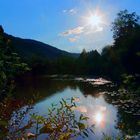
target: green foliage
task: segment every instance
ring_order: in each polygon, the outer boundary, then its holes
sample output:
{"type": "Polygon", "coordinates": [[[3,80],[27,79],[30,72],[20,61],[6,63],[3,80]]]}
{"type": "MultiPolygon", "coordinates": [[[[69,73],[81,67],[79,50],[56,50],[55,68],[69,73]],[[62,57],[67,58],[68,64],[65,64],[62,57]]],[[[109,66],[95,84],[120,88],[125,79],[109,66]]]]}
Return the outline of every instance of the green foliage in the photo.
{"type": "Polygon", "coordinates": [[[4,31],[1,25],[0,28],[0,94],[6,93],[7,92],[8,94],[8,91],[5,91],[8,89],[7,86],[10,86],[11,82],[14,78],[16,76],[23,73],[24,72],[28,70],[29,70],[29,69],[26,63],[23,63],[17,53],[15,53],[12,43],[10,40],[5,38],[4,35],[4,31]]]}
{"type": "Polygon", "coordinates": [[[96,76],[101,74],[101,57],[99,53],[98,54],[97,50],[92,51],[88,52],[87,53],[84,49],[83,52],[79,55],[81,56],[77,59],[76,63],[77,67],[77,73],[82,74],[90,75],[94,75],[96,76]]]}
{"type": "Polygon", "coordinates": [[[118,58],[120,58],[120,62],[124,68],[126,73],[132,74],[139,73],[140,73],[140,57],[136,54],[139,54],[140,48],[140,37],[139,39],[140,33],[140,25],[139,23],[140,17],[133,12],[134,13],[130,13],[126,10],[119,12],[116,19],[115,20],[112,25],[113,26],[112,28],[114,35],[114,41],[115,39],[114,45],[116,53],[118,58]]]}
{"type": "Polygon", "coordinates": [[[102,61],[102,74],[114,80],[116,80],[120,79],[121,73],[125,72],[124,71],[121,61],[120,60],[120,56],[119,58],[116,50],[114,47],[115,46],[105,46],[107,47],[103,48],[101,55],[102,61]]]}
{"type": "Polygon", "coordinates": [[[117,18],[115,20],[112,25],[113,35],[113,36],[115,40],[120,39],[120,37],[124,37],[123,38],[127,36],[131,31],[139,26],[139,21],[140,17],[138,15],[137,16],[135,12],[131,13],[130,13],[126,10],[122,10],[124,11],[120,11],[117,15],[117,18]]]}
{"type": "Polygon", "coordinates": [[[22,100],[18,100],[11,97],[5,97],[0,103],[0,139],[5,138],[7,136],[12,139],[13,139],[17,136],[19,132],[26,128],[26,129],[30,127],[29,126],[31,127],[31,123],[29,123],[22,128],[21,127],[25,118],[32,108],[32,105],[35,99],[32,99],[28,100],[24,98],[22,100]],[[23,107],[24,105],[25,107],[23,107]],[[26,106],[25,105],[26,103],[26,106]]]}
{"type": "MultiPolygon", "coordinates": [[[[84,137],[88,137],[88,133],[91,132],[93,133],[93,126],[89,126],[87,125],[88,117],[84,116],[83,114],[79,114],[79,111],[77,115],[74,109],[76,105],[73,98],[70,98],[72,99],[66,100],[62,99],[59,104],[52,104],[50,108],[48,108],[48,112],[43,116],[37,114],[39,113],[31,113],[32,105],[33,104],[28,103],[28,106],[23,107],[20,109],[18,109],[22,106],[20,104],[15,107],[18,107],[13,109],[15,110],[12,115],[10,114],[9,113],[9,117],[6,115],[8,118],[4,117],[5,112],[3,112],[3,110],[0,111],[2,114],[0,118],[0,127],[2,131],[2,133],[0,133],[0,138],[3,138],[8,137],[12,139],[16,139],[27,138],[31,137],[37,139],[40,135],[44,134],[48,134],[46,138],[50,140],[57,140],[55,139],[62,140],[67,140],[74,137],[80,136],[84,137]],[[28,133],[26,133],[26,130],[28,130],[28,133]],[[28,119],[27,121],[27,117],[28,115],[28,119]]],[[[9,101],[9,100],[2,104],[5,105],[5,109],[8,109],[10,104],[8,106],[9,101]]]]}
{"type": "Polygon", "coordinates": [[[138,96],[140,96],[140,76],[138,75],[129,75],[125,74],[123,75],[122,76],[122,81],[123,81],[121,85],[121,88],[123,88],[127,89],[128,93],[127,92],[127,96],[134,97],[135,94],[136,98],[138,96]]]}
{"type": "Polygon", "coordinates": [[[79,136],[77,135],[82,135],[88,137],[88,131],[87,120],[89,119],[81,114],[79,117],[79,119],[77,118],[75,113],[73,109],[76,105],[72,97],[71,101],[62,99],[62,101],[60,101],[60,106],[52,104],[51,108],[48,109],[48,114],[47,118],[44,123],[44,126],[39,130],[40,134],[45,133],[47,133],[49,137],[49,139],[56,140],[54,139],[63,140],[69,139],[72,137],[79,136]]]}

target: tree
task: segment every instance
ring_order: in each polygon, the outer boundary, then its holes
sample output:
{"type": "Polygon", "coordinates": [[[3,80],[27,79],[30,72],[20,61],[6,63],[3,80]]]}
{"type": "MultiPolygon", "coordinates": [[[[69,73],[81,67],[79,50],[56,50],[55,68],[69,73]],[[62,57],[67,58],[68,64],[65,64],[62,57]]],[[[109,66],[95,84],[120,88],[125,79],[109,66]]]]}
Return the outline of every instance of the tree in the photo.
{"type": "Polygon", "coordinates": [[[120,38],[122,37],[126,37],[131,31],[139,26],[139,22],[140,18],[138,15],[137,16],[135,12],[131,13],[130,13],[126,10],[122,10],[124,11],[120,11],[117,15],[117,17],[112,24],[113,37],[115,40],[115,41],[120,38]]]}
{"type": "Polygon", "coordinates": [[[101,54],[102,62],[101,60],[102,64],[102,74],[109,77],[110,78],[114,80],[119,80],[121,75],[122,72],[123,74],[123,68],[121,63],[120,58],[117,53],[117,49],[113,46],[107,45],[109,46],[104,47],[101,54]]]}
{"type": "Polygon", "coordinates": [[[95,76],[102,74],[100,73],[101,71],[101,57],[97,50],[92,50],[94,51],[90,51],[87,55],[87,64],[88,74],[93,75],[97,75],[95,76]]]}
{"type": "Polygon", "coordinates": [[[5,38],[4,35],[4,31],[1,25],[0,27],[0,94],[2,94],[8,92],[7,90],[11,90],[7,87],[11,86],[11,85],[13,82],[14,77],[24,72],[29,69],[26,63],[23,63],[18,55],[15,51],[11,41],[10,40],[5,38]]]}
{"type": "Polygon", "coordinates": [[[117,17],[113,23],[112,26],[114,41],[114,47],[116,48],[115,52],[116,50],[117,57],[121,58],[120,59],[120,64],[121,62],[124,68],[126,73],[130,74],[134,74],[139,73],[140,75],[140,57],[137,55],[140,50],[140,18],[135,12],[131,13],[130,13],[126,10],[122,11],[120,11],[117,15],[117,17]]]}
{"type": "Polygon", "coordinates": [[[77,74],[86,74],[87,72],[87,67],[86,63],[87,59],[87,53],[85,49],[83,49],[79,57],[79,59],[78,57],[76,64],[77,62],[77,69],[76,67],[77,71],[77,74]]]}

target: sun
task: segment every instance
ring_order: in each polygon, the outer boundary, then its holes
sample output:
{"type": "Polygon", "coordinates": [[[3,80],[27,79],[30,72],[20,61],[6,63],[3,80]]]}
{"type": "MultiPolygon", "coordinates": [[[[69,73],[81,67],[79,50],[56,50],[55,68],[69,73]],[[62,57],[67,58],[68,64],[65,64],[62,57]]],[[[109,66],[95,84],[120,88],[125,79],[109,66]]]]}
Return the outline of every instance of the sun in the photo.
{"type": "Polygon", "coordinates": [[[87,23],[92,26],[98,26],[102,23],[102,19],[101,16],[97,15],[92,15],[87,18],[87,23]]]}
{"type": "Polygon", "coordinates": [[[94,27],[92,28],[96,27],[94,28],[98,27],[97,28],[105,26],[107,23],[106,24],[107,20],[107,16],[106,13],[102,11],[97,7],[95,10],[89,10],[83,17],[82,15],[82,19],[81,17],[82,21],[85,25],[85,26],[90,27],[94,27]]]}
{"type": "Polygon", "coordinates": [[[95,116],[95,120],[97,123],[101,123],[103,121],[103,117],[102,113],[98,112],[95,116]]]}

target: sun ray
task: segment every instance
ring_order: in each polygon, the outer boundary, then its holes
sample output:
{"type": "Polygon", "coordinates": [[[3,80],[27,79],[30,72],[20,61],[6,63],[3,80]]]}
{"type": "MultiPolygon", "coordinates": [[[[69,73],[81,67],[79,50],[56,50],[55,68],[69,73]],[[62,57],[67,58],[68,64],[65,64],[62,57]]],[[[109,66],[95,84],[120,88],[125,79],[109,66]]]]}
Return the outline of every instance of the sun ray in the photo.
{"type": "Polygon", "coordinates": [[[104,13],[99,9],[98,8],[94,10],[93,11],[89,10],[86,15],[82,17],[82,20],[85,26],[88,26],[99,29],[99,28],[103,28],[104,25],[106,25],[106,18],[104,17],[106,17],[104,13]]]}

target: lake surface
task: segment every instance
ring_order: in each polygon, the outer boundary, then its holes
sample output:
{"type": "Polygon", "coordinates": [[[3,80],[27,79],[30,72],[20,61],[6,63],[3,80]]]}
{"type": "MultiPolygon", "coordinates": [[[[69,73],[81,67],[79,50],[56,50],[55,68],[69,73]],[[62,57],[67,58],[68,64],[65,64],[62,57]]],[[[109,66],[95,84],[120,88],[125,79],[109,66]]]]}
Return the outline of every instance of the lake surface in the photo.
{"type": "MultiPolygon", "coordinates": [[[[77,110],[82,113],[88,116],[90,119],[88,120],[89,124],[94,124],[95,126],[93,130],[95,134],[89,134],[89,137],[84,139],[91,140],[95,139],[97,140],[101,140],[104,134],[115,137],[115,136],[119,134],[119,135],[128,134],[128,132],[134,135],[135,134],[139,131],[139,127],[137,126],[137,122],[140,116],[132,114],[129,114],[122,110],[121,105],[118,105],[114,104],[115,97],[111,94],[117,93],[118,91],[117,87],[112,85],[113,84],[101,85],[94,85],[87,82],[69,79],[57,79],[55,78],[51,79],[46,77],[34,78],[36,77],[32,78],[25,79],[18,83],[17,94],[18,92],[17,97],[20,98],[26,97],[27,98],[32,98],[34,93],[35,96],[39,96],[39,97],[35,102],[33,112],[37,112],[41,115],[43,115],[47,113],[47,109],[52,103],[59,104],[59,101],[63,99],[67,99],[73,97],[74,97],[77,105],[77,110]]],[[[43,140],[45,136],[43,135],[38,139],[43,140]]],[[[81,137],[79,137],[74,139],[82,140],[83,138],[81,137]]]]}

